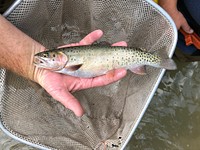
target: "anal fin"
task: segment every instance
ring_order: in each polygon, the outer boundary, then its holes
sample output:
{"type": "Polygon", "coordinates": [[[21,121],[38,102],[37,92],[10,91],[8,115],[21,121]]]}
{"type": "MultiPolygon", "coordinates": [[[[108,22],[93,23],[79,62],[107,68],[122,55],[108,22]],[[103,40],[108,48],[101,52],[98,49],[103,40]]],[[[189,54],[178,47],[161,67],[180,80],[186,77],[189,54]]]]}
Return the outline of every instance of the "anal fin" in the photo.
{"type": "Polygon", "coordinates": [[[146,67],[144,66],[136,66],[138,67],[128,68],[131,72],[132,72],[139,75],[146,75],[146,67]]]}

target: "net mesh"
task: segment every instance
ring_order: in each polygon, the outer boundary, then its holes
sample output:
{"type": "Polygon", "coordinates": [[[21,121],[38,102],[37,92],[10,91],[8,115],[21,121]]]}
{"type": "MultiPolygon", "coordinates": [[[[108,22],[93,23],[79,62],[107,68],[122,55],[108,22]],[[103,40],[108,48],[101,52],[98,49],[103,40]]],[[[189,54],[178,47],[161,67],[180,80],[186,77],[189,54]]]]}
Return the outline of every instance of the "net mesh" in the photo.
{"type": "MultiPolygon", "coordinates": [[[[43,147],[53,149],[114,149],[121,148],[141,115],[147,101],[161,73],[161,69],[156,69],[151,67],[147,67],[147,76],[140,76],[129,72],[125,78],[113,84],[107,86],[85,90],[74,93],[74,96],[78,99],[85,109],[85,115],[82,117],[76,117],[73,113],[51,97],[48,93],[38,85],[19,76],[3,69],[0,70],[0,91],[1,89],[0,101],[1,121],[5,129],[14,135],[22,139],[43,147]]],[[[23,0],[20,5],[6,18],[20,29],[27,34],[44,45],[48,48],[70,43],[77,42],[90,32],[96,29],[103,29],[104,35],[101,40],[111,43],[123,40],[127,42],[129,46],[144,48],[149,51],[165,51],[169,53],[175,40],[172,26],[165,16],[154,7],[144,0],[46,0],[40,1],[38,0],[23,0]]]]}

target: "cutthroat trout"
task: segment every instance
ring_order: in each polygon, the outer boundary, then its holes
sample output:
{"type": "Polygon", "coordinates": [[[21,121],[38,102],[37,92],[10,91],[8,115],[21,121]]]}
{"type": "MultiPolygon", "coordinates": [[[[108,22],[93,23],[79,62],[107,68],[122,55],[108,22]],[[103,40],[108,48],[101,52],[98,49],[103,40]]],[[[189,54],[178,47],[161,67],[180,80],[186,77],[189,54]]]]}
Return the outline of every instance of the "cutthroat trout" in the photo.
{"type": "Polygon", "coordinates": [[[34,56],[34,64],[38,67],[43,68],[60,73],[67,74],[73,76],[87,78],[99,76],[105,74],[109,71],[114,69],[123,68],[128,69],[134,73],[142,75],[146,74],[145,69],[146,65],[155,67],[160,68],[164,68],[170,70],[176,70],[176,65],[172,59],[168,58],[164,58],[157,54],[146,52],[139,48],[132,48],[116,46],[111,47],[107,46],[99,46],[93,45],[91,46],[80,46],[63,48],[51,50],[46,51],[38,53],[34,56]]]}

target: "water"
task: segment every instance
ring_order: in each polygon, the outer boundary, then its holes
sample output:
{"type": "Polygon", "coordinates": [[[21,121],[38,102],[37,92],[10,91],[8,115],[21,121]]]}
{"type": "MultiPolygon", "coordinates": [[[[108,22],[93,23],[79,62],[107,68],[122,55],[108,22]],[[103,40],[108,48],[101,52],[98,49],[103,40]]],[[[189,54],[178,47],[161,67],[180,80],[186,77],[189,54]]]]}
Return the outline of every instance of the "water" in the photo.
{"type": "Polygon", "coordinates": [[[0,150],[37,150],[31,147],[18,142],[12,139],[6,135],[2,132],[0,132],[0,150]]]}
{"type": "Polygon", "coordinates": [[[200,144],[200,132],[199,128],[200,122],[200,92],[199,63],[195,62],[191,63],[179,63],[178,66],[179,69],[175,72],[166,72],[166,73],[153,99],[137,129],[127,147],[127,150],[137,149],[148,150],[199,150],[200,144]]]}
{"type": "MultiPolygon", "coordinates": [[[[199,77],[200,67],[198,62],[188,63],[182,63],[178,62],[178,70],[174,71],[167,71],[161,82],[159,87],[154,96],[145,114],[128,145],[127,144],[126,150],[138,149],[147,150],[198,150],[200,146],[200,132],[199,128],[200,122],[200,79],[199,77]]],[[[0,133],[0,150],[31,150],[35,149],[25,145],[17,142],[13,140],[1,132],[0,133]]]]}

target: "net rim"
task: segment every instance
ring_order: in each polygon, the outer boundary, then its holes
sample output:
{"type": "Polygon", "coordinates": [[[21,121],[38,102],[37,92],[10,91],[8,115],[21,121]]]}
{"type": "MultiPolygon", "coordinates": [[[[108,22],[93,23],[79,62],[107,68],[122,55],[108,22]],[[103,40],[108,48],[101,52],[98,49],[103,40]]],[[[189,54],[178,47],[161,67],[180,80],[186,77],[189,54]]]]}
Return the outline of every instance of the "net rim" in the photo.
{"type": "Polygon", "coordinates": [[[7,130],[3,124],[1,120],[0,122],[0,129],[7,135],[17,141],[25,144],[39,149],[44,150],[52,150],[47,148],[46,148],[43,146],[38,145],[31,142],[25,140],[16,136],[7,130]]]}
{"type": "MultiPolygon", "coordinates": [[[[142,111],[140,116],[138,116],[137,120],[133,128],[132,128],[130,133],[123,144],[120,149],[124,149],[130,140],[132,136],[140,122],[150,103],[152,98],[153,98],[154,94],[158,87],[159,83],[160,83],[163,76],[166,70],[164,69],[162,69],[157,81],[155,82],[154,87],[152,91],[149,96],[144,108],[142,111]]],[[[173,30],[174,34],[173,38],[174,38],[169,55],[169,57],[172,57],[175,50],[177,40],[178,36],[176,26],[174,22],[171,17],[167,14],[168,13],[157,4],[151,0],[142,0],[145,1],[163,15],[169,22],[173,30]]],[[[3,124],[1,120],[0,123],[0,129],[7,135],[16,140],[20,142],[31,146],[40,149],[49,150],[49,149],[44,147],[30,142],[20,138],[16,136],[7,130],[5,126],[3,124]]],[[[21,0],[16,0],[12,5],[3,15],[4,17],[9,16],[9,14],[23,1],[21,0]]]]}
{"type": "MultiPolygon", "coordinates": [[[[156,91],[159,85],[166,70],[167,69],[161,69],[161,72],[159,76],[157,81],[156,81],[153,89],[145,105],[143,110],[142,111],[140,115],[135,123],[134,127],[132,128],[130,133],[126,140],[123,144],[121,148],[121,149],[125,149],[126,146],[132,137],[143,116],[146,111],[146,108],[147,110],[149,104],[150,104],[152,97],[153,99],[154,94],[156,91]]],[[[170,51],[169,55],[170,59],[173,55],[176,47],[176,45],[178,38],[178,34],[176,26],[174,22],[167,12],[152,0],[143,0],[145,1],[155,8],[168,20],[172,27],[174,34],[174,39],[172,45],[172,47],[170,51]]]]}
{"type": "Polygon", "coordinates": [[[9,16],[12,12],[22,1],[23,0],[15,0],[11,6],[3,13],[4,18],[5,17],[9,16]]]}

